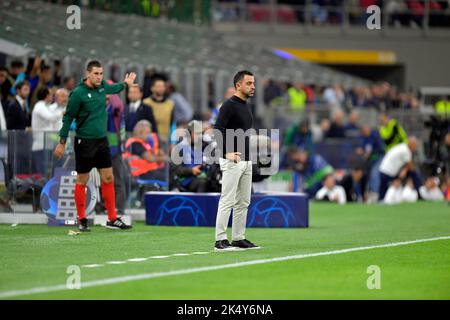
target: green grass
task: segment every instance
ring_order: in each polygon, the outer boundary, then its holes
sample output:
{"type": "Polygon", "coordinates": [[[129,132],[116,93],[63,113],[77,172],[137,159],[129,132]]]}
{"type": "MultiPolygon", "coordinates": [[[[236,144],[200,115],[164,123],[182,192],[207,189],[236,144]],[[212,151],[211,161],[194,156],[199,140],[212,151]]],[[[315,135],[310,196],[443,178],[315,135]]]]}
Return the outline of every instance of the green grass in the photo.
{"type": "MultiPolygon", "coordinates": [[[[65,290],[14,297],[32,299],[258,299],[450,299],[450,240],[437,241],[308,258],[181,275],[164,277],[91,287],[78,290],[65,290]],[[381,268],[381,290],[369,290],[366,285],[368,274],[366,268],[374,264],[381,268]]],[[[262,250],[182,256],[128,263],[119,265],[107,265],[97,268],[81,268],[81,282],[135,275],[228,264],[239,262],[382,244],[450,235],[450,209],[445,203],[419,203],[394,206],[369,205],[346,205],[314,204],[310,205],[310,229],[247,229],[247,235],[250,240],[262,246],[262,250]]],[[[95,226],[91,233],[74,236],[66,235],[70,228],[23,225],[16,226],[0,225],[0,292],[65,284],[68,276],[66,270],[69,265],[101,264],[110,261],[201,251],[211,251],[214,241],[214,228],[155,227],[137,223],[132,231],[118,232],[95,226]]]]}

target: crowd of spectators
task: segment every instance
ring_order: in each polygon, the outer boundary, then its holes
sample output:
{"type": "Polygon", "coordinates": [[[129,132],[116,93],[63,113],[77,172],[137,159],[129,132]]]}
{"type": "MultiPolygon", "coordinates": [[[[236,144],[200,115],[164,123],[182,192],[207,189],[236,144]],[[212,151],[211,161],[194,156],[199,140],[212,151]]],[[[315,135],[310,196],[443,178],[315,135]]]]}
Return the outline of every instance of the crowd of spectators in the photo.
{"type": "MultiPolygon", "coordinates": [[[[342,24],[346,11],[349,23],[353,25],[366,25],[368,15],[365,10],[374,4],[380,8],[382,13],[386,13],[388,18],[387,23],[392,26],[422,27],[424,22],[424,16],[426,11],[425,1],[409,0],[394,0],[390,1],[372,0],[355,0],[345,1],[345,8],[343,0],[314,0],[310,1],[300,0],[277,0],[277,21],[281,23],[304,23],[306,20],[306,12],[309,12],[311,23],[315,25],[332,24],[342,24]],[[309,9],[305,8],[309,4],[309,9]]],[[[450,15],[448,11],[450,5],[450,1],[429,1],[429,26],[434,27],[450,27],[450,15]]],[[[270,8],[267,1],[263,0],[246,0],[248,13],[247,14],[249,21],[258,22],[266,22],[270,21],[270,8]]],[[[239,19],[239,4],[237,0],[220,0],[215,13],[215,18],[220,21],[235,20],[239,19]]]]}
{"type": "MultiPolygon", "coordinates": [[[[281,130],[281,169],[293,173],[289,190],[306,192],[311,198],[342,203],[356,201],[364,202],[379,201],[394,203],[416,199],[439,200],[449,196],[448,165],[439,175],[435,172],[423,172],[417,165],[413,156],[418,144],[416,137],[409,137],[399,122],[387,115],[394,108],[419,109],[418,97],[413,93],[398,91],[387,82],[345,90],[339,85],[324,87],[299,83],[279,83],[269,79],[264,85],[264,101],[269,108],[287,104],[300,120],[281,130]],[[323,154],[317,150],[318,143],[346,141],[352,140],[351,150],[338,150],[348,153],[349,165],[345,168],[333,167],[323,154]],[[306,109],[317,105],[326,106],[331,116],[322,118],[316,123],[311,123],[304,115],[306,109]],[[379,114],[379,126],[373,127],[360,121],[359,112],[365,108],[374,108],[379,114]]],[[[108,138],[112,154],[117,186],[131,184],[139,188],[138,199],[147,189],[154,189],[204,192],[220,190],[220,170],[214,166],[205,164],[203,157],[195,154],[194,142],[200,139],[201,151],[215,143],[211,133],[220,105],[203,115],[194,113],[194,109],[165,74],[149,69],[145,75],[144,86],[129,88],[125,97],[117,95],[108,95],[106,106],[108,114],[108,138]],[[176,141],[170,140],[176,128],[186,128],[190,135],[190,144],[182,145],[181,158],[192,160],[177,164],[171,163],[170,156],[176,141]]],[[[59,62],[49,66],[38,57],[27,66],[19,61],[13,61],[8,68],[0,66],[0,132],[11,131],[25,133],[8,142],[7,168],[17,175],[39,173],[48,177],[52,174],[49,162],[69,97],[77,82],[73,77],[61,78],[59,62]]],[[[450,135],[448,131],[441,145],[445,162],[449,163],[450,135]]],[[[117,191],[122,195],[118,204],[119,211],[123,209],[129,194],[125,191],[117,191]]],[[[258,182],[268,177],[258,174],[259,168],[257,163],[254,167],[254,181],[258,182]]],[[[225,99],[234,94],[233,87],[226,91],[225,99]]],[[[56,163],[52,159],[53,166],[62,166],[56,163]]]]}

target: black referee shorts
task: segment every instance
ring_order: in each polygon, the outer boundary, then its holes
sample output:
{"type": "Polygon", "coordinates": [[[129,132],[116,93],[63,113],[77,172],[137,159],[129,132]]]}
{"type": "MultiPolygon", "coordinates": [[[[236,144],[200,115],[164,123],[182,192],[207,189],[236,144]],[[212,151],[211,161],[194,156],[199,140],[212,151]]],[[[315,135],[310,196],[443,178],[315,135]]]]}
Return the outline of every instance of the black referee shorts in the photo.
{"type": "Polygon", "coordinates": [[[75,141],[74,148],[76,164],[76,169],[77,173],[89,173],[93,167],[99,169],[112,167],[111,155],[107,138],[95,139],[87,139],[75,137],[75,141]]]}

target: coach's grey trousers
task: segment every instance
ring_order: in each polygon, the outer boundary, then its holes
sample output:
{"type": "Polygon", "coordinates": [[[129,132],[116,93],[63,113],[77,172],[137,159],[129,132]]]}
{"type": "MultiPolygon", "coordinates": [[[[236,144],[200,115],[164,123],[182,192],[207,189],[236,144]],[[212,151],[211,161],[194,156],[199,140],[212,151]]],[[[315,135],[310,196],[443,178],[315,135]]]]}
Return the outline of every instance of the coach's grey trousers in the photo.
{"type": "Polygon", "coordinates": [[[233,208],[232,233],[232,240],[235,241],[245,239],[245,233],[248,207],[250,203],[252,182],[252,161],[240,161],[238,164],[230,160],[221,158],[219,159],[222,172],[222,189],[218,209],[216,221],[216,241],[227,239],[227,232],[226,232],[231,211],[233,208]]]}

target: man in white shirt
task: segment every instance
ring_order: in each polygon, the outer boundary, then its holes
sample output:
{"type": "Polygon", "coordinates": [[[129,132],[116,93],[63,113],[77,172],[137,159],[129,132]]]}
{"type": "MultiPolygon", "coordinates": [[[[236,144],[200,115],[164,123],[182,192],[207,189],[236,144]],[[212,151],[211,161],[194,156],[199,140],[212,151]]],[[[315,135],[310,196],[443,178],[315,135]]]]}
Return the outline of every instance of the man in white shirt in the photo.
{"type": "Polygon", "coordinates": [[[50,107],[52,99],[52,95],[47,87],[43,87],[38,90],[37,95],[38,102],[34,106],[32,114],[32,121],[33,142],[32,146],[33,162],[33,172],[45,175],[47,174],[46,165],[48,162],[53,145],[48,134],[45,134],[45,131],[53,131],[54,129],[55,123],[62,121],[63,111],[59,110],[52,111],[50,107]],[[47,149],[49,154],[46,154],[45,149],[47,149]]]}
{"type": "Polygon", "coordinates": [[[321,189],[317,191],[316,196],[316,200],[335,202],[339,204],[345,204],[347,199],[346,200],[346,196],[345,189],[341,186],[336,184],[335,180],[333,175],[328,175],[324,180],[324,185],[321,189]]]}
{"type": "MultiPolygon", "coordinates": [[[[69,95],[67,90],[63,88],[59,88],[55,93],[55,102],[49,106],[50,111],[55,114],[63,114],[65,111],[68,101],[69,95]]],[[[60,118],[59,118],[52,122],[53,131],[58,131],[58,133],[62,126],[62,122],[60,118]]]]}
{"type": "Polygon", "coordinates": [[[391,205],[396,204],[398,204],[402,202],[403,189],[401,184],[401,180],[399,179],[393,179],[383,199],[383,203],[391,205]]]}
{"type": "Polygon", "coordinates": [[[387,191],[383,201],[386,204],[398,204],[404,202],[415,203],[418,199],[418,193],[414,187],[412,179],[409,177],[404,187],[402,187],[401,179],[394,179],[391,184],[387,191]]]}
{"type": "Polygon", "coordinates": [[[379,201],[383,200],[386,194],[390,181],[397,177],[402,179],[409,175],[413,179],[416,189],[420,188],[421,183],[416,173],[415,172],[412,160],[413,153],[417,148],[417,139],[412,136],[408,138],[408,144],[402,143],[395,146],[388,151],[381,162],[379,170],[380,174],[379,201]]]}
{"type": "Polygon", "coordinates": [[[432,176],[427,178],[424,185],[419,188],[419,192],[422,199],[430,201],[442,201],[444,200],[444,196],[442,192],[439,187],[439,179],[436,177],[432,177],[432,176]]]}

